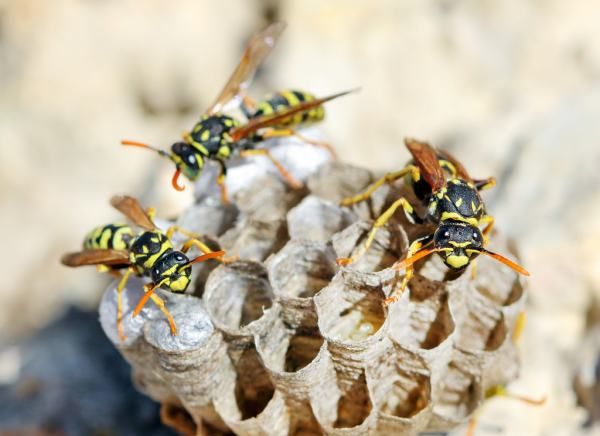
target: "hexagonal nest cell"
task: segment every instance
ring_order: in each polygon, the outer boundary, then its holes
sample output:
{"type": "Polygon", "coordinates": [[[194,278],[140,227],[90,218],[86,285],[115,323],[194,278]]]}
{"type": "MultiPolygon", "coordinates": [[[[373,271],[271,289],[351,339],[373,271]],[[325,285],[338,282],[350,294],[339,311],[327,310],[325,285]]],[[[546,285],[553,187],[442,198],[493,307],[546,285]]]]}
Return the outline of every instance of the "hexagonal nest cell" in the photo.
{"type": "MultiPolygon", "coordinates": [[[[121,343],[115,330],[115,283],[106,290],[100,310],[104,331],[132,365],[134,379],[139,389],[163,404],[162,419],[184,434],[295,435],[415,434],[425,431],[447,431],[465,422],[482,401],[486,387],[510,382],[518,372],[517,356],[511,335],[524,304],[525,290],[519,276],[504,266],[482,258],[474,277],[469,269],[459,277],[452,277],[436,255],[416,264],[415,276],[397,302],[385,308],[383,302],[399,284],[403,274],[389,267],[407,254],[408,241],[428,228],[409,224],[400,212],[379,232],[368,254],[353,266],[339,267],[335,258],[351,255],[363,241],[374,220],[402,189],[402,181],[382,188],[367,203],[349,207],[338,206],[340,199],[358,192],[375,179],[371,172],[335,161],[324,164],[305,179],[305,189],[292,191],[274,175],[263,174],[232,194],[233,205],[223,205],[211,196],[201,198],[183,214],[177,224],[202,234],[240,260],[223,265],[214,260],[194,266],[195,288],[187,296],[162,293],[179,329],[178,336],[171,336],[164,314],[150,303],[134,320],[130,313],[142,294],[143,280],[132,279],[124,293],[124,326],[127,339],[121,343]]],[[[496,235],[491,240],[493,250],[515,254],[507,242],[496,235]]]]}

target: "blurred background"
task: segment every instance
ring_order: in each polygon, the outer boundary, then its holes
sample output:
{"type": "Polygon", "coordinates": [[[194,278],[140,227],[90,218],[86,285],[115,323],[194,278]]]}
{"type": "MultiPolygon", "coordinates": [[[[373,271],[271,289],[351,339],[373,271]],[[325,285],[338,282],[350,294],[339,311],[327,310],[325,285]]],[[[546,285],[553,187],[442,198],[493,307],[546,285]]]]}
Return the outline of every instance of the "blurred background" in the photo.
{"type": "Polygon", "coordinates": [[[269,90],[292,87],[323,95],[360,85],[361,92],[330,104],[323,129],[343,160],[378,170],[397,170],[409,158],[401,140],[410,135],[451,150],[476,177],[497,176],[499,185],[484,197],[501,230],[518,241],[524,265],[531,271],[529,321],[523,342],[523,376],[510,388],[522,394],[549,399],[543,407],[531,407],[505,399],[493,399],[484,409],[478,434],[556,435],[599,434],[578,400],[599,416],[599,393],[593,382],[600,373],[592,329],[597,319],[596,295],[600,293],[600,85],[600,3],[590,0],[567,2],[556,0],[444,0],[413,2],[393,0],[350,1],[202,0],[158,1],[64,0],[0,0],[0,227],[3,232],[0,259],[0,384],[10,385],[26,360],[21,344],[32,344],[30,337],[68,313],[66,307],[94,310],[107,280],[92,269],[68,270],[59,265],[60,253],[77,248],[88,229],[118,217],[107,202],[114,193],[132,193],[170,217],[193,201],[190,188],[181,194],[170,189],[171,165],[148,153],[119,147],[121,138],[140,139],[165,148],[189,128],[217,94],[240,57],[246,38],[275,19],[289,23],[283,37],[256,77],[249,94],[258,98],[269,90]]]}

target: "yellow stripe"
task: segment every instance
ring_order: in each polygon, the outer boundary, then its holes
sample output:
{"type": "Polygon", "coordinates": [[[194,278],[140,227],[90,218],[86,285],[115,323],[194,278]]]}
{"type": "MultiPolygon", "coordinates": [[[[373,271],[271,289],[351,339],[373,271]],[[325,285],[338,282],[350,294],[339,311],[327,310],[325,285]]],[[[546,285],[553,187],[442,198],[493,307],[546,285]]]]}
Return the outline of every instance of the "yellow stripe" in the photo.
{"type": "Polygon", "coordinates": [[[473,225],[476,226],[478,225],[478,221],[475,217],[470,218],[466,218],[457,213],[453,212],[443,212],[441,217],[441,221],[451,220],[455,220],[468,223],[473,225]]]}

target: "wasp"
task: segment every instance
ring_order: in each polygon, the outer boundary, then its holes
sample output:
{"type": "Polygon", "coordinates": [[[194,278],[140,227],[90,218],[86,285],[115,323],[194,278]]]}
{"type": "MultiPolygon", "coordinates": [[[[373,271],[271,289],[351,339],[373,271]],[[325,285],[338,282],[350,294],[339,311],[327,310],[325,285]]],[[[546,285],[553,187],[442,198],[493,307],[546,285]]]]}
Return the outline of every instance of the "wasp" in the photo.
{"type": "Polygon", "coordinates": [[[213,251],[203,243],[197,239],[195,235],[176,226],[171,226],[164,232],[156,227],[152,219],[153,211],[145,211],[134,197],[126,196],[114,196],[111,200],[111,205],[121,212],[134,224],[142,230],[136,233],[132,227],[126,224],[108,224],[95,228],[86,237],[81,251],[64,254],[61,260],[64,265],[72,267],[87,265],[97,265],[99,270],[121,278],[117,287],[117,329],[121,340],[125,340],[122,324],[122,292],[132,274],[149,277],[152,281],[144,286],[145,293],[133,312],[133,316],[138,315],[149,298],[157,305],[167,318],[172,334],[178,334],[175,322],[165,306],[163,299],[153,293],[156,289],[161,288],[174,293],[184,293],[191,281],[191,265],[210,259],[215,259],[223,261],[224,251],[213,251]],[[190,237],[179,250],[175,249],[171,240],[172,236],[176,231],[190,237]],[[205,254],[190,260],[185,254],[193,246],[198,248],[205,254]],[[119,271],[126,270],[122,276],[119,271]]]}
{"type": "Polygon", "coordinates": [[[207,161],[216,162],[221,169],[216,183],[220,186],[222,201],[228,202],[225,180],[227,169],[226,162],[234,155],[245,157],[260,155],[267,157],[273,164],[287,183],[294,188],[301,188],[302,184],[291,175],[271,154],[267,149],[257,148],[257,144],[269,138],[293,135],[312,144],[329,148],[328,144],[310,140],[296,133],[292,127],[309,122],[320,121],[324,116],[324,103],[352,92],[347,91],[321,98],[316,98],[311,94],[295,91],[283,91],[257,104],[244,94],[258,67],[272,50],[286,25],[278,22],[271,25],[251,37],[237,66],[217,98],[190,131],[183,134],[183,140],[172,144],[169,151],[158,149],[137,141],[125,140],[121,141],[122,145],[142,147],[151,150],[172,161],[176,168],[172,178],[172,184],[175,189],[180,191],[185,188],[177,182],[181,174],[191,181],[198,179],[207,161]],[[242,110],[248,118],[246,124],[222,112],[233,103],[239,103],[243,100],[242,110]]]}
{"type": "Polygon", "coordinates": [[[381,186],[406,177],[415,195],[427,209],[426,216],[420,217],[416,212],[414,207],[403,197],[396,200],[375,221],[362,247],[351,257],[337,259],[339,265],[349,265],[368,250],[378,232],[401,206],[410,222],[420,224],[428,222],[436,226],[435,232],[415,240],[410,244],[406,258],[393,265],[396,270],[405,269],[406,273],[400,287],[383,303],[387,305],[395,302],[406,287],[414,272],[414,263],[433,253],[438,253],[447,267],[460,273],[480,254],[486,255],[508,266],[520,274],[530,275],[524,268],[501,255],[485,249],[487,238],[495,221],[487,212],[479,192],[495,185],[495,178],[473,180],[459,161],[443,150],[436,150],[428,144],[414,139],[406,139],[405,144],[414,159],[404,168],[397,172],[387,174],[367,188],[363,193],[342,200],[341,204],[347,206],[366,200],[381,186]],[[483,231],[478,227],[486,225],[483,231]]]}

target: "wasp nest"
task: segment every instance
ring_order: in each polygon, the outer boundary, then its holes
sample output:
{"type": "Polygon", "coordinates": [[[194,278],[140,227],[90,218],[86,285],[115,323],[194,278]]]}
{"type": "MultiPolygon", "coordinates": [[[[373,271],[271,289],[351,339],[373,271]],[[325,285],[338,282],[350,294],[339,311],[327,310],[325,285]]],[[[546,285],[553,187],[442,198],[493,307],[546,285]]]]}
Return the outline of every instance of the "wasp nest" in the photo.
{"type": "MultiPolygon", "coordinates": [[[[179,334],[173,337],[162,313],[150,303],[136,319],[129,315],[143,293],[141,280],[131,280],[124,294],[126,342],[119,342],[115,324],[115,283],[108,288],[100,309],[103,328],[133,368],[133,377],[139,389],[163,404],[163,420],[187,434],[294,435],[330,434],[335,435],[380,434],[412,435],[422,431],[448,430],[464,422],[483,401],[483,393],[490,386],[507,383],[518,375],[518,361],[511,334],[524,302],[524,290],[518,276],[505,266],[480,258],[475,279],[469,269],[460,277],[449,277],[447,269],[435,255],[417,264],[415,277],[399,301],[386,308],[382,303],[403,277],[389,266],[406,254],[408,241],[431,229],[408,224],[401,213],[384,228],[367,254],[351,267],[337,267],[336,258],[350,255],[365,237],[373,221],[403,185],[381,188],[371,200],[350,208],[339,207],[339,199],[357,192],[375,179],[370,171],[331,161],[306,178],[305,189],[292,191],[273,174],[263,174],[231,194],[236,206],[225,206],[211,197],[202,198],[179,218],[178,224],[191,231],[207,234],[207,242],[241,259],[228,265],[212,261],[194,266],[195,295],[166,295],[167,305],[178,326],[179,334]]],[[[491,240],[492,249],[504,252],[512,250],[497,234],[491,240]]]]}

